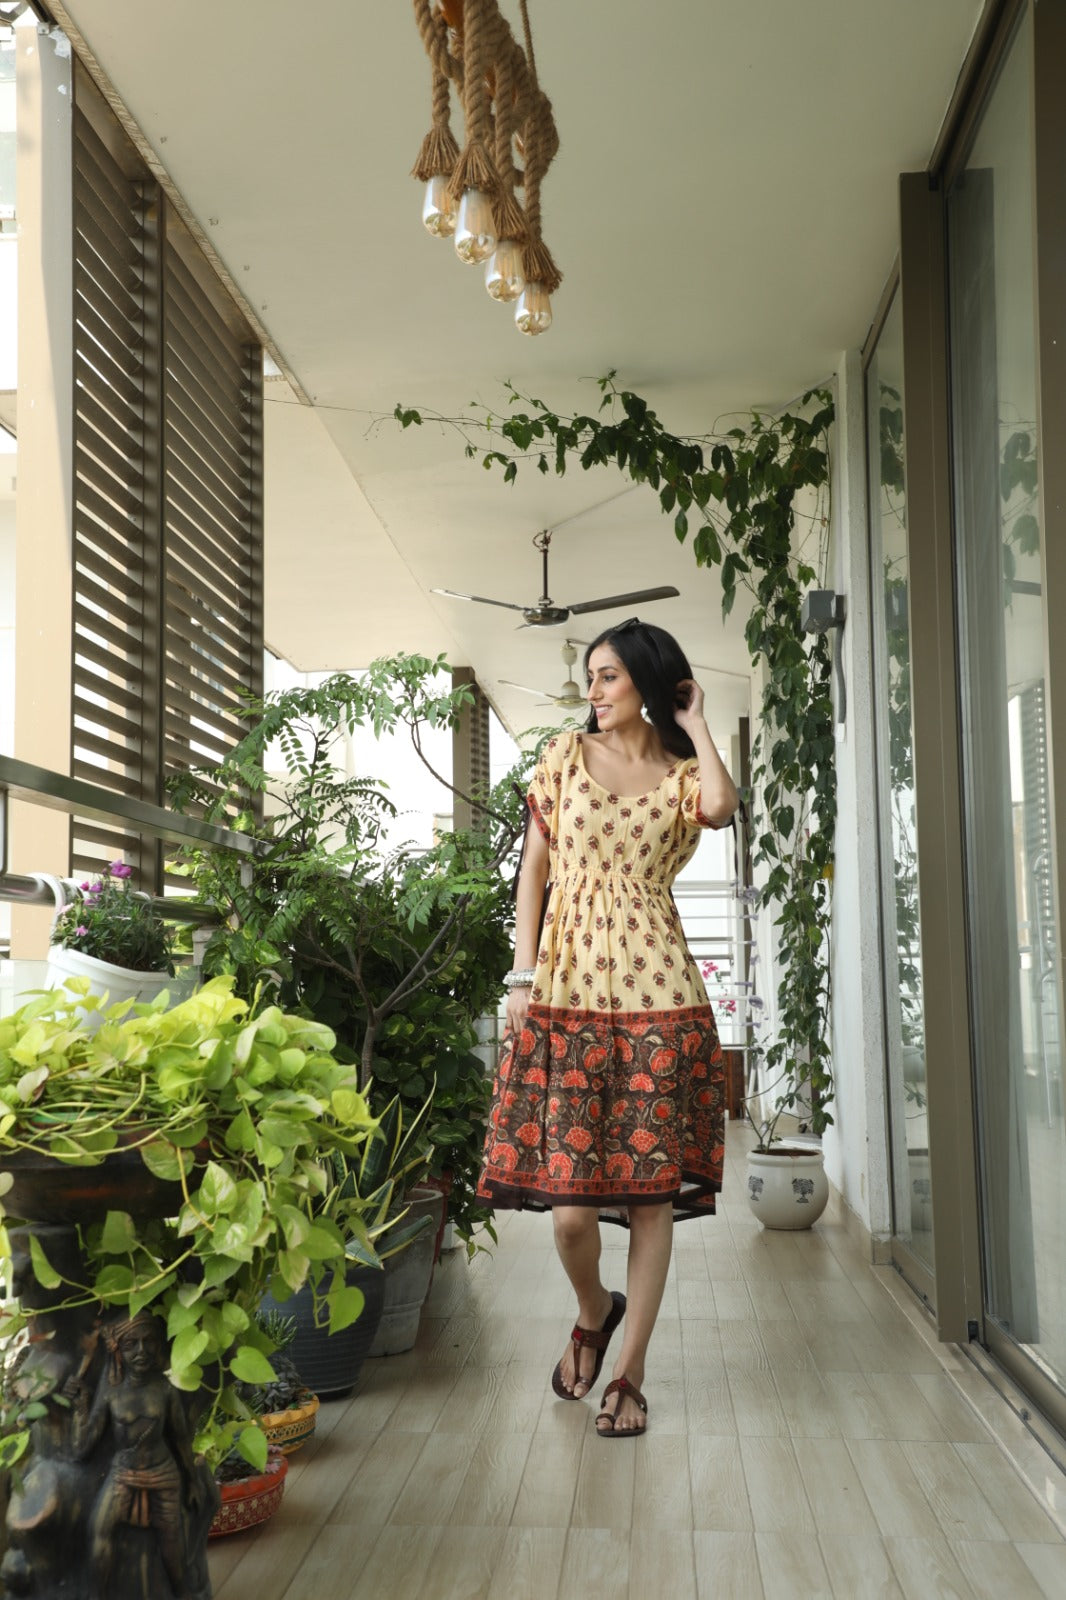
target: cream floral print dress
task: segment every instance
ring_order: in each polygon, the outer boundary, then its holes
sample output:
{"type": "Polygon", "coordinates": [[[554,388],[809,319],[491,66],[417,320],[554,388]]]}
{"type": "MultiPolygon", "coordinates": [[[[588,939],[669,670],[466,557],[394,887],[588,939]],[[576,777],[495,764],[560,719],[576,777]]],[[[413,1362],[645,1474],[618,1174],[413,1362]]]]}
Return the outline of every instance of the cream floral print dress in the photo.
{"type": "Polygon", "coordinates": [[[527,796],[532,817],[549,844],[549,893],[526,1023],[519,1034],[505,1037],[494,1089],[479,1196],[495,1208],[544,1208],[556,1203],[596,1205],[603,1219],[625,1223],[630,1205],[671,1200],[676,1219],[713,1213],[722,1178],[724,1144],[722,1051],[707,994],[681,928],[670,885],[697,848],[700,828],[713,825],[700,811],[698,762],[678,760],[648,793],[630,797],[609,792],[587,775],[579,732],[549,741],[527,796]]]}

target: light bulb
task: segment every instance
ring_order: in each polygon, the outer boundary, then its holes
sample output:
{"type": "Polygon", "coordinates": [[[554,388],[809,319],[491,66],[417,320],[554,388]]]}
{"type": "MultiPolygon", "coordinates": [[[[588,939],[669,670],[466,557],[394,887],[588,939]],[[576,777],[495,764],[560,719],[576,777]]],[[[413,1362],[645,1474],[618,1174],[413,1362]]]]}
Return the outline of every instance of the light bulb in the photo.
{"type": "Polygon", "coordinates": [[[515,240],[505,239],[499,241],[493,254],[486,263],[485,282],[487,293],[497,301],[510,302],[517,299],[525,286],[521,248],[515,240]]]}
{"type": "Polygon", "coordinates": [[[522,333],[532,336],[545,332],[552,325],[552,314],[549,295],[542,282],[532,282],[526,284],[517,302],[515,309],[515,323],[522,333]]]}
{"type": "Polygon", "coordinates": [[[490,198],[486,193],[475,189],[464,190],[460,203],[454,242],[457,255],[466,265],[484,261],[493,253],[496,247],[495,229],[490,198]]]}
{"type": "Polygon", "coordinates": [[[435,237],[447,237],[453,234],[456,228],[457,216],[455,204],[448,190],[448,178],[443,175],[435,175],[426,182],[422,211],[422,222],[427,231],[435,237]]]}

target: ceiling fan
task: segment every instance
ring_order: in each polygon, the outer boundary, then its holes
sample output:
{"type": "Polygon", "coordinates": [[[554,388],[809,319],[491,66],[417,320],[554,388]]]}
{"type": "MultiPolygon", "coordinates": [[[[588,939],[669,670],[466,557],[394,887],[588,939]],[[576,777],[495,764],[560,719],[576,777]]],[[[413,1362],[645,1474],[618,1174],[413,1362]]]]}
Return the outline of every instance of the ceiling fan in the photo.
{"type": "Polygon", "coordinates": [[[524,605],[438,588],[431,591],[446,596],[505,608],[521,612],[524,618],[524,627],[548,627],[563,624],[570,616],[679,596],[679,590],[672,586],[662,586],[580,602],[567,606],[557,605],[550,597],[548,585],[548,558],[552,533],[546,530],[535,535],[532,541],[535,547],[541,551],[543,566],[543,593],[533,605],[524,605]]]}
{"type": "Polygon", "coordinates": [[[569,674],[558,692],[540,690],[508,680],[500,680],[500,682],[529,694],[540,695],[544,701],[568,710],[582,708],[587,705],[587,696],[573,677],[573,669],[578,653],[576,645],[569,639],[562,645],[561,654],[569,674]]]}

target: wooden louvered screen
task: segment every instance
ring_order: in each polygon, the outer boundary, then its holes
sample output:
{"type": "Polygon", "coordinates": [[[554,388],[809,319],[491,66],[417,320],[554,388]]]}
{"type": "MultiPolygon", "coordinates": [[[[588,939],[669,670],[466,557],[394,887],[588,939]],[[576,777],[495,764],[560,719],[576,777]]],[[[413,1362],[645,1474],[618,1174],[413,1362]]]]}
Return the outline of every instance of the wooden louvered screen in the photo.
{"type": "Polygon", "coordinates": [[[164,757],[167,770],[218,762],[244,732],[238,713],[243,695],[262,691],[261,565],[249,534],[261,522],[261,354],[238,337],[223,309],[209,294],[194,242],[172,232],[165,258],[164,515],[164,757]]]}
{"type": "MultiPolygon", "coordinates": [[[[241,737],[237,711],[242,693],[262,693],[262,352],[233,301],[81,66],[75,74],[74,157],[75,392],[73,773],[124,794],[163,804],[167,774],[217,761],[241,737]]],[[[142,886],[161,887],[161,852],[148,841],[75,818],[72,824],[72,867],[79,874],[119,855],[139,861],[142,886]]]]}

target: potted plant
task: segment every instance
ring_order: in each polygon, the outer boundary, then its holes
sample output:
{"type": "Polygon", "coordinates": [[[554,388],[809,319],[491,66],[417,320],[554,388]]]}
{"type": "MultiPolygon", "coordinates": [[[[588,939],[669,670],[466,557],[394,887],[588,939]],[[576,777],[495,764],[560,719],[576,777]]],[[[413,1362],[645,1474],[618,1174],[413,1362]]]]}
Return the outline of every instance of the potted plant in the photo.
{"type": "Polygon", "coordinates": [[[240,861],[224,852],[191,852],[186,860],[199,898],[219,907],[219,926],[204,954],[205,971],[231,972],[241,994],[267,983],[285,1007],[304,1010],[335,1030],[340,1051],[360,1063],[361,1080],[378,1115],[395,1094],[407,1120],[417,1115],[432,1087],[435,1103],[420,1132],[431,1178],[450,1188],[447,1210],[470,1249],[476,1229],[492,1225],[474,1195],[490,1094],[484,1066],[476,1052],[478,1020],[496,1009],[510,955],[510,895],[501,868],[524,824],[523,788],[510,780],[524,777],[527,760],[480,802],[479,827],[445,835],[427,852],[382,849],[382,826],[394,809],[378,783],[346,775],[333,750],[345,730],[368,725],[380,734],[407,727],[420,754],[423,728],[453,726],[471,701],[468,687],[441,694],[438,682],[444,661],[399,655],[375,662],[363,677],[338,674],[319,685],[285,691],[249,708],[250,731],[228,761],[206,774],[184,776],[171,791],[178,807],[195,802],[259,834],[267,845],[250,883],[241,881],[240,861]],[[264,758],[276,741],[287,769],[276,779],[263,775],[264,758]],[[264,790],[268,798],[265,823],[256,824],[246,797],[264,790]]]}
{"type": "Polygon", "coordinates": [[[265,1433],[269,1446],[277,1447],[286,1456],[295,1452],[313,1436],[320,1407],[319,1398],[305,1382],[290,1354],[296,1337],[297,1325],[295,1317],[261,1307],[256,1314],[256,1322],[272,1346],[268,1361],[274,1375],[270,1384],[239,1384],[238,1393],[265,1433]]]}
{"type": "Polygon", "coordinates": [[[79,884],[79,899],[67,906],[63,886],[59,879],[46,878],[56,896],[57,912],[52,931],[48,967],[49,984],[57,987],[76,979],[73,990],[86,998],[84,1016],[96,1018],[99,1009],[88,1003],[88,997],[112,1000],[149,1000],[174,978],[174,933],[147,896],[130,889],[131,867],[117,859],[97,879],[79,884]]]}
{"type": "MultiPolygon", "coordinates": [[[[777,1131],[783,1116],[802,1108],[802,1083],[786,1076],[758,1095],[745,1098],[745,1111],[758,1140],[747,1156],[747,1195],[750,1211],[769,1229],[796,1230],[811,1228],[823,1214],[830,1194],[821,1145],[804,1136],[806,1124],[801,1119],[797,1135],[780,1136],[777,1131]],[[764,1095],[779,1091],[768,1116],[757,1122],[751,1112],[754,1099],[764,1105],[764,1095]]],[[[756,1044],[755,1055],[758,1060],[761,1051],[756,1044]]]]}
{"type": "Polygon", "coordinates": [[[263,1468],[252,1467],[238,1449],[231,1450],[216,1469],[215,1476],[220,1502],[210,1525],[209,1537],[213,1538],[244,1531],[259,1525],[275,1515],[281,1505],[288,1468],[288,1457],[277,1445],[269,1445],[263,1468]]]}
{"type": "Polygon", "coordinates": [[[329,1188],[317,1205],[317,1213],[330,1221],[346,1240],[346,1282],[361,1289],[365,1303],[360,1321],[339,1332],[330,1329],[308,1285],[290,1297],[287,1285],[275,1285],[263,1304],[264,1313],[290,1312],[295,1323],[292,1357],[306,1381],[322,1399],[337,1398],[353,1389],[387,1312],[407,1293],[405,1278],[392,1279],[389,1264],[403,1261],[421,1235],[432,1243],[431,1217],[409,1203],[410,1184],[425,1165],[419,1146],[420,1125],[428,1114],[430,1102],[426,1101],[405,1129],[402,1108],[395,1096],[381,1115],[374,1133],[354,1158],[337,1149],[331,1155],[329,1188]]]}
{"type": "Polygon", "coordinates": [[[11,1544],[1,1574],[45,1592],[56,1563],[85,1562],[104,1593],[114,1559],[146,1573],[144,1597],[172,1590],[206,1596],[205,1541],[214,1506],[212,1470],[234,1445],[260,1472],[267,1464],[267,1439],[236,1393],[238,1383],[271,1383],[270,1340],[254,1316],[269,1281],[296,1290],[308,1281],[334,1328],[357,1319],[363,1294],[345,1282],[346,1238],[335,1222],[315,1209],[329,1187],[326,1163],[335,1151],[353,1159],[377,1129],[352,1065],[336,1060],[333,1035],[323,1025],[268,1005],[254,1012],[218,978],[169,1011],[161,1004],[107,1007],[95,1032],[86,1027],[76,1000],[61,990],[39,995],[0,1023],[0,1241],[14,1298],[4,1306],[0,1334],[7,1341],[32,1333],[18,1382],[31,1385],[46,1414],[27,1418],[6,1451],[31,1448],[7,1518],[11,1544]],[[152,1458],[145,1468],[161,1486],[145,1529],[124,1522],[121,1459],[130,1419],[141,1415],[152,1458]]]}

